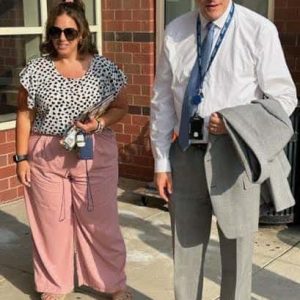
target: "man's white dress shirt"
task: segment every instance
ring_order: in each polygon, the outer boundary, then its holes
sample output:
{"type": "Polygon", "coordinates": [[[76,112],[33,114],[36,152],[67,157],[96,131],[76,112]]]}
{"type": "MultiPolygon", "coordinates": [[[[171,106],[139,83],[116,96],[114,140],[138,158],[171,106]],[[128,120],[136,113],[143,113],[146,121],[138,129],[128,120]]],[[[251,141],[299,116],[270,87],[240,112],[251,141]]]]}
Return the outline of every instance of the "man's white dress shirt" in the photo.
{"type": "MultiPolygon", "coordinates": [[[[235,5],[234,16],[219,50],[204,80],[203,89],[204,98],[198,108],[199,115],[205,119],[206,126],[211,114],[225,108],[249,103],[256,99],[261,99],[265,96],[279,101],[288,114],[291,114],[297,104],[296,89],[286,64],[276,27],[269,20],[242,6],[235,5]]],[[[179,133],[181,111],[185,92],[191,71],[197,58],[197,44],[196,27],[198,11],[192,11],[172,21],[166,28],[164,41],[157,69],[154,90],[154,95],[151,101],[151,134],[152,149],[155,161],[155,172],[170,172],[169,151],[172,141],[173,133],[179,133]]],[[[214,37],[214,45],[230,11],[231,2],[224,14],[214,22],[216,26],[214,37]]],[[[202,31],[202,41],[206,34],[205,27],[208,21],[200,14],[202,31]]],[[[208,142],[208,133],[205,127],[204,139],[208,142]]]]}

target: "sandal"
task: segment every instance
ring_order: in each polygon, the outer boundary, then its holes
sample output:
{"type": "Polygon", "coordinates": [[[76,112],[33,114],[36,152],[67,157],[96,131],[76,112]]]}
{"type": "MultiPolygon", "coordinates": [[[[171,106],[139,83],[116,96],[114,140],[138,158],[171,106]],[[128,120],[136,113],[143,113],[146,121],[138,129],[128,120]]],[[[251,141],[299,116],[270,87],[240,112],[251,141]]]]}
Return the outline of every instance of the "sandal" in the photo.
{"type": "Polygon", "coordinates": [[[65,299],[65,295],[59,294],[46,293],[42,293],[41,296],[41,300],[61,300],[65,299]]]}
{"type": "Polygon", "coordinates": [[[118,292],[117,292],[112,295],[112,299],[115,300],[133,300],[133,297],[131,292],[127,290],[122,290],[118,292]]]}

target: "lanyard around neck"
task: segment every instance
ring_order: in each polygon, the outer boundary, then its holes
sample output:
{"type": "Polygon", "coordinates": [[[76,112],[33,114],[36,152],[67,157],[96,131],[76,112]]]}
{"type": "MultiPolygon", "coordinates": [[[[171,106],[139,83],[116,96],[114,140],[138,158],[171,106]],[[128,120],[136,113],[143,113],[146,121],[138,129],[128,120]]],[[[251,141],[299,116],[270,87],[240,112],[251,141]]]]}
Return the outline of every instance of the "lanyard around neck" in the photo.
{"type": "Polygon", "coordinates": [[[194,97],[193,98],[193,104],[195,105],[199,105],[202,100],[204,96],[202,91],[203,85],[204,80],[206,75],[209,70],[211,65],[214,60],[223,40],[231,22],[233,17],[235,8],[234,4],[232,4],[231,8],[224,25],[222,28],[217,41],[211,54],[207,69],[201,77],[202,71],[202,53],[201,48],[202,44],[201,39],[201,22],[200,17],[198,14],[197,23],[197,57],[199,72],[199,76],[200,80],[199,85],[194,97]]]}

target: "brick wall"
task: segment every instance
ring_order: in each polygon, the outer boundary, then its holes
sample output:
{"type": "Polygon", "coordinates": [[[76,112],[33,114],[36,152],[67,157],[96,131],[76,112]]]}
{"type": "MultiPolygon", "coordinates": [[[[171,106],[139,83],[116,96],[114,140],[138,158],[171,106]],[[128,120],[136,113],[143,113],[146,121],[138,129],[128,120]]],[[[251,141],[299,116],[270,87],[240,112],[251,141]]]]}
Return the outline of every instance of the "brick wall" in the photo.
{"type": "Polygon", "coordinates": [[[0,203],[11,201],[19,198],[23,196],[23,187],[19,183],[16,176],[15,169],[15,165],[13,162],[12,157],[15,151],[15,130],[8,130],[6,131],[0,131],[0,203]]]}
{"type": "Polygon", "coordinates": [[[154,0],[102,0],[103,14],[103,54],[118,64],[124,71],[128,77],[128,91],[129,113],[121,122],[114,126],[117,136],[120,158],[120,175],[123,176],[145,180],[152,180],[153,174],[153,159],[151,153],[149,138],[149,106],[154,76],[155,56],[155,13],[154,0]]]}
{"type": "Polygon", "coordinates": [[[279,31],[280,37],[283,47],[289,68],[291,72],[297,87],[298,95],[299,97],[300,85],[300,0],[275,0],[275,17],[274,21],[279,31]]]}

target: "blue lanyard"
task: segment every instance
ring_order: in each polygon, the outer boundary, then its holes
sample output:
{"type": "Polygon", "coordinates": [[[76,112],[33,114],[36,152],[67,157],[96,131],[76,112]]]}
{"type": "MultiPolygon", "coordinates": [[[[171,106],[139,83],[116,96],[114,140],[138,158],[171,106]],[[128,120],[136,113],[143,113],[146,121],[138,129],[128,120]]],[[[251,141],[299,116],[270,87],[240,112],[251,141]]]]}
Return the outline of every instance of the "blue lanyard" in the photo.
{"type": "Polygon", "coordinates": [[[193,96],[192,101],[194,105],[199,105],[204,97],[202,89],[203,89],[203,85],[205,77],[213,61],[214,60],[223,40],[231,22],[233,17],[235,8],[234,4],[233,2],[231,9],[223,27],[219,35],[219,37],[212,52],[207,69],[201,77],[202,71],[202,67],[201,38],[201,23],[199,15],[198,14],[197,23],[197,56],[199,71],[199,83],[197,91],[195,91],[195,96],[193,96]]]}

